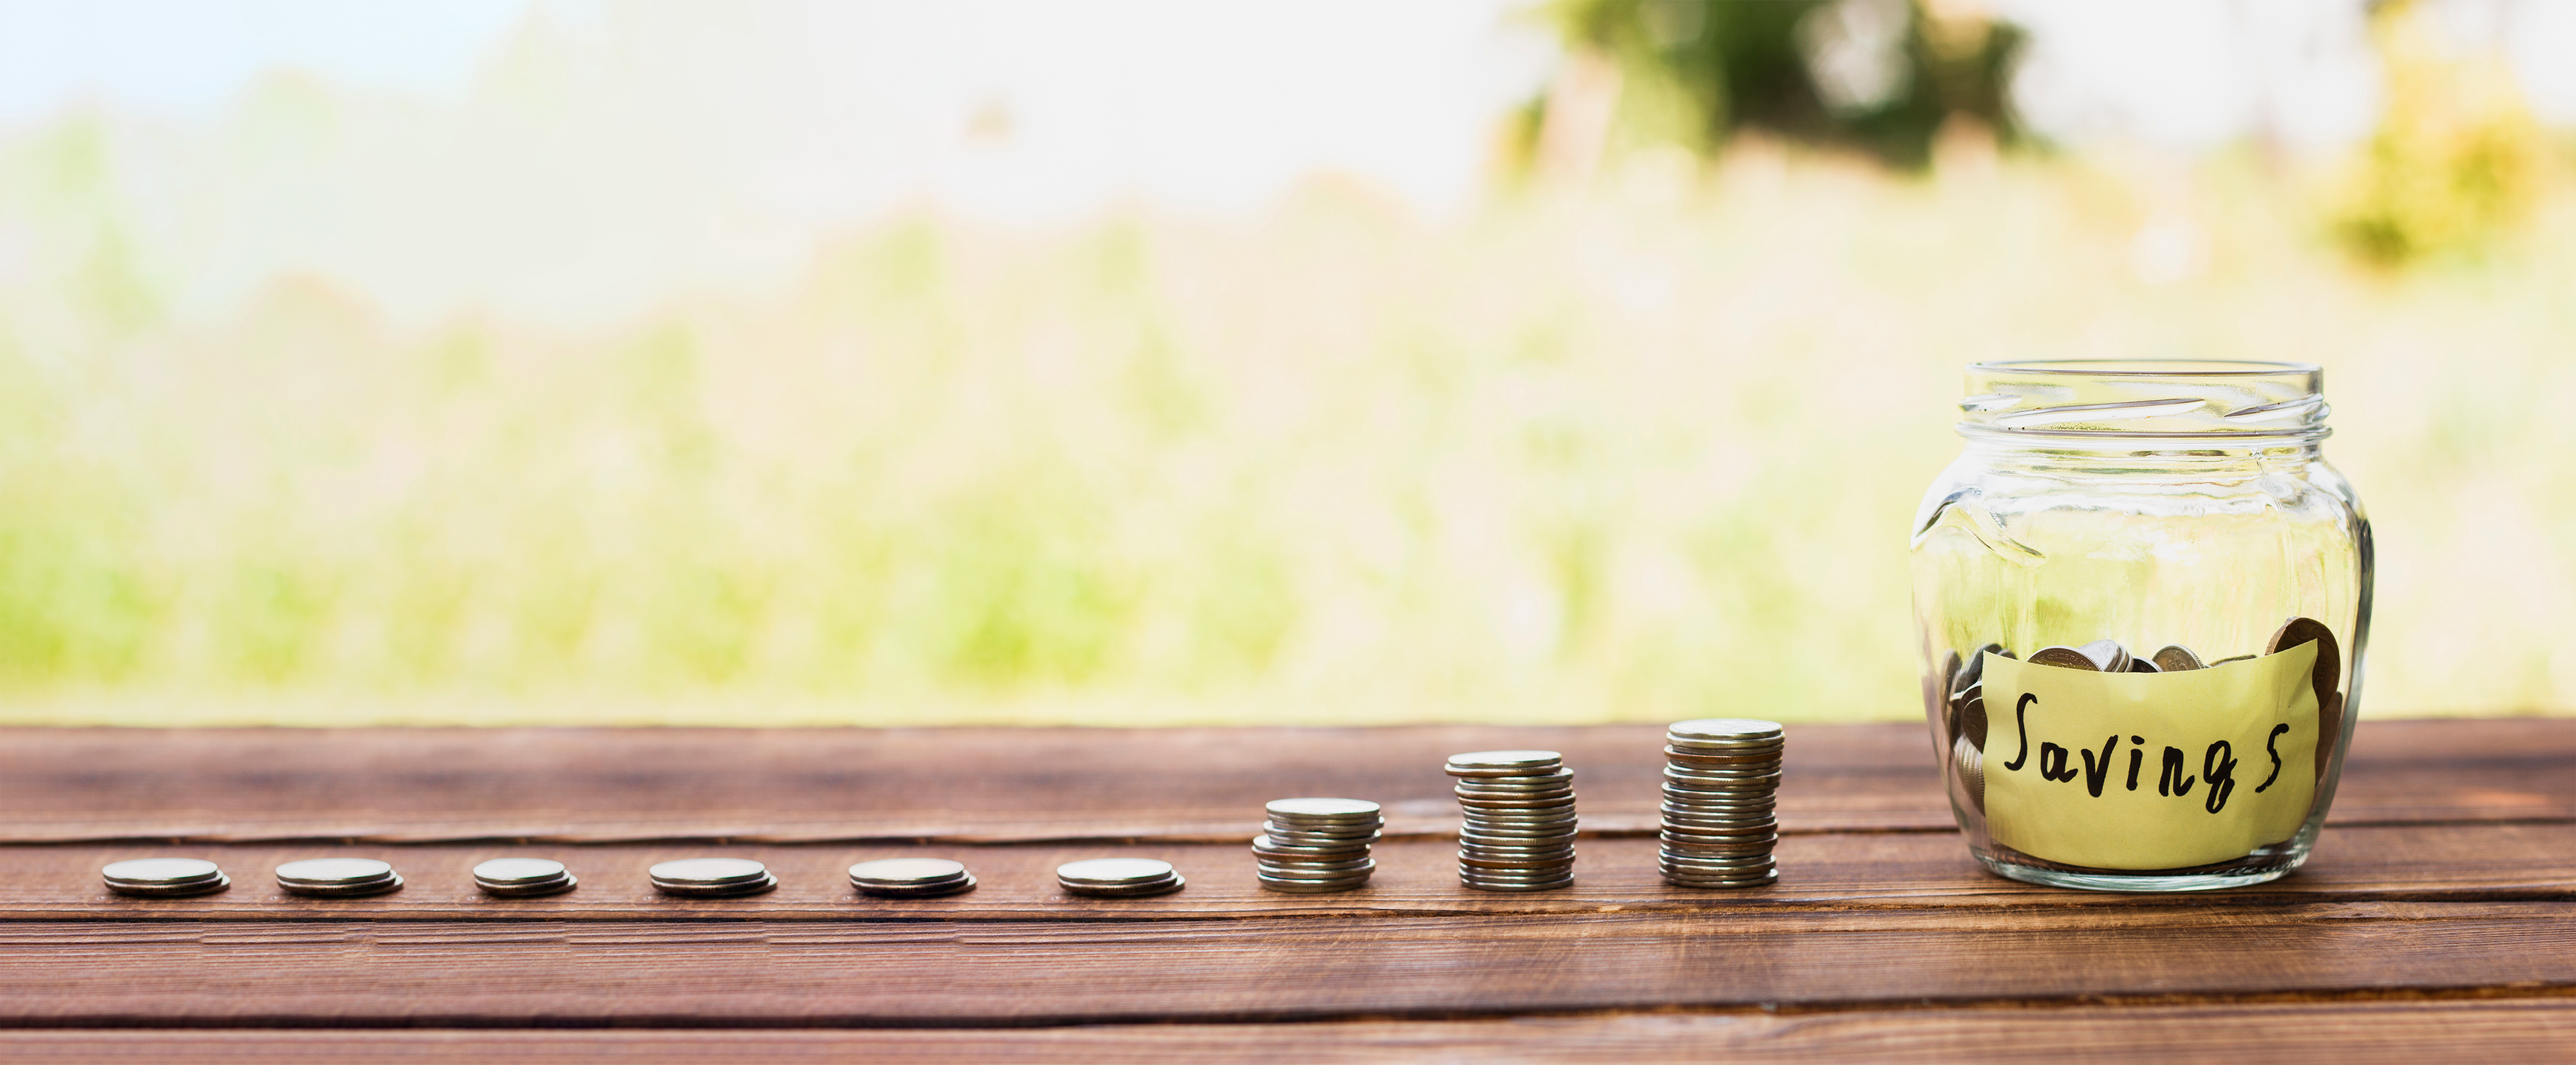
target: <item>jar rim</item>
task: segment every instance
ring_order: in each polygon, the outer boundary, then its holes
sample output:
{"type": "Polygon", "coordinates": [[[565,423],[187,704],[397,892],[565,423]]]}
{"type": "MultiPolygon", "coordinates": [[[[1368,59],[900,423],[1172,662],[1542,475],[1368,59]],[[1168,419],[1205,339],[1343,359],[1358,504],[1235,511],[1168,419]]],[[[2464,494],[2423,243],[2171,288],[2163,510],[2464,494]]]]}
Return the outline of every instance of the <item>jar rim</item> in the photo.
{"type": "Polygon", "coordinates": [[[2288,373],[2317,373],[2322,371],[2320,364],[2286,361],[2206,359],[2047,359],[2039,360],[1983,360],[1969,364],[1967,369],[2029,374],[2059,374],[2071,376],[2157,376],[2202,377],[2264,376],[2288,373]]]}

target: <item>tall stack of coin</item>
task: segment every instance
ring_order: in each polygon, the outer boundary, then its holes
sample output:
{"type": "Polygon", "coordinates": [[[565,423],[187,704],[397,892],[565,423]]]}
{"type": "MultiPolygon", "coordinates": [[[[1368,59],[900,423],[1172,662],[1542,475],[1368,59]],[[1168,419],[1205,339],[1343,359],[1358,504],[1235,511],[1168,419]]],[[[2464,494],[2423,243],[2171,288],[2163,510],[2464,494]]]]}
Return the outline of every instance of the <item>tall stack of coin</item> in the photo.
{"type": "Polygon", "coordinates": [[[1330,893],[1364,886],[1374,868],[1370,845],[1380,837],[1384,818],[1379,804],[1362,800],[1334,798],[1291,798],[1268,802],[1263,833],[1252,841],[1259,885],[1267,890],[1290,893],[1330,893]]]}
{"type": "Polygon", "coordinates": [[[1783,731],[1776,722],[1745,719],[1700,719],[1675,723],[1668,727],[1659,871],[1668,883],[1685,887],[1728,888],[1761,886],[1778,878],[1772,852],[1776,842],[1775,791],[1781,776],[1783,731]]]}
{"type": "Polygon", "coordinates": [[[1460,877],[1466,887],[1497,891],[1535,891],[1566,887],[1573,882],[1577,817],[1571,774],[1557,751],[1503,750],[1459,754],[1449,758],[1445,771],[1459,780],[1455,788],[1462,810],[1460,877]]]}

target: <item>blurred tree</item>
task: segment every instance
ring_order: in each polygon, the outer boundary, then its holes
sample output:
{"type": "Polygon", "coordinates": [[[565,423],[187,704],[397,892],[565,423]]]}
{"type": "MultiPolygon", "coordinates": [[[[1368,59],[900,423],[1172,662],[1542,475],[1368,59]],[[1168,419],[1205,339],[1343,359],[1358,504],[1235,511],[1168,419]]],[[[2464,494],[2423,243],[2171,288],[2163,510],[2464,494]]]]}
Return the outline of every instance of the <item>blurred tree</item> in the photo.
{"type": "Polygon", "coordinates": [[[2533,209],[2541,180],[2545,136],[2516,89],[2508,70],[2493,48],[2469,48],[2448,39],[2427,10],[2413,0],[2379,0],[2370,8],[2371,37],[2383,63],[2388,96],[2381,124],[2368,145],[2332,228],[2346,247],[2369,262],[2392,267],[2438,253],[2472,251],[2516,227],[2533,209]]]}
{"type": "Polygon", "coordinates": [[[1547,128],[1561,116],[1603,111],[1614,117],[1591,138],[1594,148],[1669,143],[1703,153],[1712,152],[1737,130],[1757,129],[1795,140],[1861,149],[1893,166],[1912,168],[1928,164],[1936,136],[1945,124],[1965,119],[2007,143],[2026,137],[2009,104],[2010,79],[2026,36],[2020,28],[1972,6],[1928,0],[1558,0],[1541,10],[1570,52],[1568,72],[1525,112],[1517,128],[1522,160],[1542,163],[1565,133],[1547,128]],[[1616,96],[1605,106],[1564,97],[1603,92],[1616,96]]]}

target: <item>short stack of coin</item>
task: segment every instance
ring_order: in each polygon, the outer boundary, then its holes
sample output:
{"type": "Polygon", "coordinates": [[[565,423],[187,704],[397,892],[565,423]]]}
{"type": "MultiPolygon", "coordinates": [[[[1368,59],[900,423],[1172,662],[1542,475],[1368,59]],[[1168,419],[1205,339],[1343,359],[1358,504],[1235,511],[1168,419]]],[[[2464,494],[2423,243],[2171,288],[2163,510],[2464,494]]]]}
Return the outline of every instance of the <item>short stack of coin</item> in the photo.
{"type": "Polygon", "coordinates": [[[1776,843],[1775,793],[1780,778],[1784,733],[1776,722],[1745,719],[1700,719],[1675,723],[1668,728],[1659,871],[1667,882],[1682,887],[1727,888],[1762,886],[1778,879],[1772,851],[1776,843]]]}
{"type": "Polygon", "coordinates": [[[398,889],[405,883],[391,865],[379,860],[352,858],[322,858],[288,862],[275,867],[275,875],[281,890],[294,895],[321,897],[345,897],[373,895],[398,889]]]}
{"type": "Polygon", "coordinates": [[[863,894],[888,898],[933,897],[958,893],[975,888],[977,881],[963,864],[952,860],[929,858],[891,858],[858,863],[849,867],[848,875],[853,888],[863,894]]]}
{"type": "Polygon", "coordinates": [[[1069,893],[1097,897],[1131,897],[1157,895],[1178,890],[1187,883],[1173,866],[1160,860],[1132,858],[1108,858],[1077,861],[1060,865],[1057,870],[1060,887],[1069,893]]]}
{"type": "Polygon", "coordinates": [[[578,880],[560,861],[534,858],[500,858],[481,863],[472,868],[472,875],[478,889],[488,894],[501,897],[524,897],[548,895],[571,890],[577,886],[578,880]]]}
{"type": "Polygon", "coordinates": [[[1497,891],[1535,891],[1568,887],[1573,881],[1577,819],[1571,772],[1557,751],[1505,750],[1464,753],[1450,757],[1444,770],[1458,780],[1455,789],[1462,811],[1460,877],[1466,887],[1497,891]]]}
{"type": "Polygon", "coordinates": [[[146,858],[109,863],[102,870],[103,883],[110,891],[124,895],[148,897],[172,897],[198,895],[224,890],[231,884],[228,878],[213,862],[183,858],[146,858]]]}
{"type": "Polygon", "coordinates": [[[670,861],[649,866],[648,873],[652,886],[665,894],[689,897],[731,897],[763,893],[775,889],[779,883],[761,862],[744,859],[720,858],[699,858],[670,861]]]}
{"type": "Polygon", "coordinates": [[[1263,834],[1252,840],[1258,883],[1266,890],[1289,893],[1330,893],[1365,886],[1374,868],[1370,847],[1380,836],[1384,821],[1380,806],[1370,801],[1335,798],[1290,798],[1267,803],[1263,834]]]}

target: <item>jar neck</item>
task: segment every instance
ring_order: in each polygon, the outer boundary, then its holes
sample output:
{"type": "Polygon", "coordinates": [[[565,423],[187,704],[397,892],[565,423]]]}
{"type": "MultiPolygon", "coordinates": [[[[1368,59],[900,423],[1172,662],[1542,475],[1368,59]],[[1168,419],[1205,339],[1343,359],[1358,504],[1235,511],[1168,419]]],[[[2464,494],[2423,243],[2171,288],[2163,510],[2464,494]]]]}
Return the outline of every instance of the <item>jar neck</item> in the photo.
{"type": "Polygon", "coordinates": [[[2147,472],[2204,473],[2310,463],[2322,459],[2321,443],[2332,431],[2321,425],[2285,432],[2217,432],[2175,433],[2015,430],[1961,422],[1957,427],[1968,456],[1991,466],[2107,472],[2147,472]]]}

